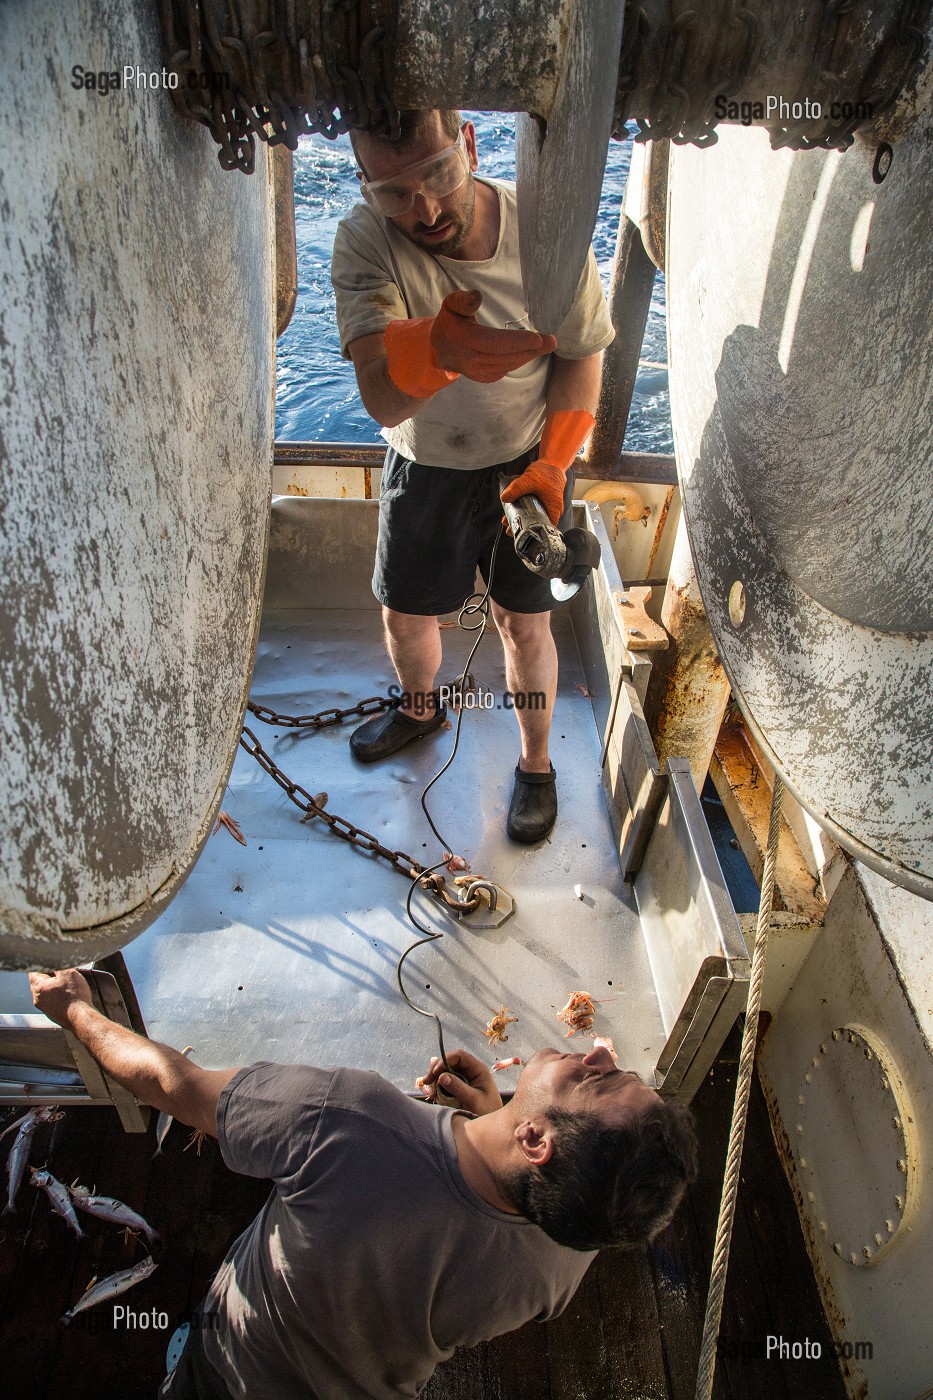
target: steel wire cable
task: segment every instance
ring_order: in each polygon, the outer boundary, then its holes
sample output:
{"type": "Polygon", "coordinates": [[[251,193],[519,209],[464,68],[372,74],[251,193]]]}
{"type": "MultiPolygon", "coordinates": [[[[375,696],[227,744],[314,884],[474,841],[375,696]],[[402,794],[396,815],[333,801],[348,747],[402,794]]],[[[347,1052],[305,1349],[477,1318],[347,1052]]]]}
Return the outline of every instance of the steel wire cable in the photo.
{"type": "MultiPolygon", "coordinates": [[[[442,868],[452,856],[453,848],[443,837],[433,819],[426,801],[428,792],[450,767],[458,751],[464,708],[462,703],[458,710],[453,746],[447,759],[426,785],[421,795],[421,805],[431,830],[445,852],[443,859],[429,869],[413,877],[406,900],[406,913],[412,924],[424,936],[404,950],[398,961],[396,969],[397,983],[402,996],[411,1009],[420,1015],[433,1019],[437,1027],[440,1058],[446,1070],[452,1074],[456,1073],[449,1064],[444,1046],[442,1022],[436,1012],[424,1009],[412,1001],[405,989],[402,977],[402,967],[409,955],[419,947],[442,938],[444,934],[442,930],[432,930],[419,921],[412,907],[412,901],[415,891],[422,880],[442,868]]],[[[477,633],[463,668],[461,682],[465,680],[484,633],[489,613],[489,603],[496,557],[504,527],[501,522],[491,553],[488,578],[483,593],[473,593],[466,599],[458,615],[458,624],[462,630],[477,633]],[[466,620],[478,614],[480,620],[468,626],[466,620]]]]}
{"type": "Polygon", "coordinates": [[[695,1400],[711,1400],[716,1354],[730,1250],[754,1060],[764,971],[767,953],[784,790],[782,779],[775,773],[769,828],[747,1002],[723,1186],[704,1325],[695,1395],[695,1400]]]}

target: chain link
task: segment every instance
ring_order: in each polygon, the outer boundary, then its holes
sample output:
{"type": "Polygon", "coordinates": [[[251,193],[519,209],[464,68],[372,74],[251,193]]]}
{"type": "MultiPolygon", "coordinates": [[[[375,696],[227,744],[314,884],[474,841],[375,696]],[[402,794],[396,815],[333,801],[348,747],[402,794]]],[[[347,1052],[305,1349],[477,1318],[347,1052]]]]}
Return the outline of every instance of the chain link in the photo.
{"type": "Polygon", "coordinates": [[[351,716],[363,716],[380,713],[399,702],[383,697],[371,697],[360,701],[357,705],[343,709],[334,707],[312,714],[301,716],[282,715],[265,706],[249,701],[247,709],[264,723],[277,727],[290,728],[310,728],[319,729],[340,723],[345,718],[351,716]]]}
{"type": "MultiPolygon", "coordinates": [[[[357,827],[345,818],[325,809],[326,794],[311,795],[306,789],[289,778],[266,751],[251,730],[245,724],[241,730],[239,743],[309,819],[321,819],[332,833],[363,851],[383,859],[410,881],[422,876],[420,886],[458,915],[478,908],[482,897],[477,893],[468,900],[461,900],[449,890],[443,877],[436,873],[424,875],[425,868],[404,851],[390,849],[369,832],[357,827]]],[[[319,719],[321,715],[302,717],[276,717],[266,722],[296,725],[319,719]]],[[[320,712],[326,716],[365,713],[360,707],[373,701],[362,701],[359,706],[349,710],[320,712]]],[[[264,719],[274,712],[251,703],[249,708],[264,719]]],[[[337,719],[327,718],[323,725],[337,723],[337,719]]],[[[391,702],[382,702],[382,708],[391,702]]]]}
{"type": "Polygon", "coordinates": [[[255,139],[296,150],[300,134],[316,133],[332,139],[352,128],[365,128],[395,137],[399,129],[398,111],[388,94],[392,84],[397,6],[394,0],[304,0],[300,3],[256,5],[250,0],[157,0],[167,66],[179,78],[170,95],[181,114],[207,126],[219,147],[218,156],[222,168],[251,174],[255,165],[255,139]]]}

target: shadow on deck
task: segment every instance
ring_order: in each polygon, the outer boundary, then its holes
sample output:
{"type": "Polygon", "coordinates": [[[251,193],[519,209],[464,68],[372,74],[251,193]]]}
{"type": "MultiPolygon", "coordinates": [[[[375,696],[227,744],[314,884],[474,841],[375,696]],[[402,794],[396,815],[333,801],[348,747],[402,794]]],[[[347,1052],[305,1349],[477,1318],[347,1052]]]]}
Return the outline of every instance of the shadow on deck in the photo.
{"type": "MultiPolygon", "coordinates": [[[[119,1300],[138,1314],[155,1309],[168,1314],[168,1330],[113,1331],[111,1304],[91,1311],[66,1329],[58,1321],[95,1274],[102,1277],[142,1258],[142,1249],[105,1223],[84,1216],[88,1237],[80,1245],[52,1213],[44,1194],[21,1187],[19,1219],[6,1219],[0,1241],[0,1352],[4,1359],[2,1393],[9,1400],[134,1400],[154,1396],[163,1375],[167,1337],[198,1303],[226,1249],[262,1205],[269,1185],[229,1173],[212,1141],[200,1153],[183,1150],[189,1131],[174,1124],[163,1154],[153,1160],[153,1127],[144,1137],[125,1136],[111,1110],[82,1108],[36,1137],[32,1156],[65,1182],[80,1180],[141,1210],[168,1242],[156,1275],[119,1300]]],[[[701,1176],[671,1228],[653,1247],[628,1255],[601,1254],[563,1317],[549,1324],[530,1324],[519,1331],[455,1356],[438,1370],[424,1393],[427,1400],[692,1400],[734,1083],[736,1039],[735,1033],[693,1103],[702,1146],[701,1176]]],[[[762,1095],[755,1081],[726,1295],[715,1400],[844,1400],[843,1388],[790,1192],[775,1152],[762,1095]],[[767,1335],[822,1344],[822,1360],[783,1361],[763,1359],[767,1335]]]]}

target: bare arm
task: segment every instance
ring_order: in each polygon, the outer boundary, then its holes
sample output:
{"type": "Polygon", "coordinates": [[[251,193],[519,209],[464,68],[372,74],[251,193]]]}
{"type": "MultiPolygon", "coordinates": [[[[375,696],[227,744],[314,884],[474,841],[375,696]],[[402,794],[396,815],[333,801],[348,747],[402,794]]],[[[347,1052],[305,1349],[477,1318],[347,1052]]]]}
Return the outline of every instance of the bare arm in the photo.
{"type": "Polygon", "coordinates": [[[599,397],[602,362],[602,351],[580,360],[562,359],[555,354],[546,392],[546,410],[548,414],[563,410],[582,410],[595,415],[599,397]]]}
{"type": "Polygon", "coordinates": [[[416,415],[430,400],[411,397],[399,390],[388,375],[384,336],[382,332],[357,338],[347,348],[355,368],[360,396],[368,414],[383,427],[391,428],[416,415]]]}
{"type": "Polygon", "coordinates": [[[93,1006],[87,982],[78,970],[71,969],[51,974],[30,973],[30,986],[37,1009],[61,1026],[66,1027],[77,1037],[105,1072],[143,1102],[210,1136],[216,1136],[216,1110],[221,1091],[237,1072],[236,1068],[211,1071],[200,1068],[175,1050],[134,1033],[101,1015],[93,1006]]]}

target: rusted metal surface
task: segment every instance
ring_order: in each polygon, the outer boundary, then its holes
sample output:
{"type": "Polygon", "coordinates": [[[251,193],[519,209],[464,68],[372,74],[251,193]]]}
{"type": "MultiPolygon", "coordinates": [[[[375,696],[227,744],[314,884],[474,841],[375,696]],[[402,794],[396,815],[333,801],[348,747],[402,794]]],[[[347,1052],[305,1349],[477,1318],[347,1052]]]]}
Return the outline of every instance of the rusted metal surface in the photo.
{"type": "Polygon", "coordinates": [[[674,488],[670,487],[666,493],[665,498],[660,510],[657,524],[650,552],[645,571],[648,578],[650,579],[661,542],[674,496],[674,488]]]}
{"type": "Polygon", "coordinates": [[[644,707],[662,769],[670,756],[687,757],[698,790],[702,788],[729,694],[728,680],[723,670],[702,604],[684,525],[680,523],[660,617],[673,643],[653,669],[644,707]]]}
{"type": "Polygon", "coordinates": [[[646,612],[646,604],[652,593],[652,588],[645,586],[629,588],[617,598],[625,636],[625,645],[630,652],[662,652],[669,647],[670,639],[664,627],[655,622],[646,612]]]}
{"type": "Polygon", "coordinates": [[[933,609],[928,579],[933,569],[931,416],[933,393],[929,370],[933,348],[933,224],[930,219],[933,108],[927,107],[898,143],[895,160],[883,184],[873,182],[874,147],[860,143],[846,154],[771,152],[760,132],[730,132],[709,152],[674,151],[668,266],[671,402],[685,510],[704,603],[725,666],[756,741],[803,807],[849,852],[903,886],[933,898],[933,609]]]}
{"type": "Polygon", "coordinates": [[[263,575],[273,416],[272,205],[265,163],[252,181],[227,179],[217,164],[207,131],[183,126],[161,94],[132,88],[107,97],[70,88],[72,64],[91,53],[133,56],[147,71],[161,68],[156,21],[147,0],[114,8],[44,1],[0,10],[0,51],[5,90],[0,201],[7,212],[0,235],[0,463],[4,519],[0,540],[0,846],[0,962],[7,966],[67,966],[119,948],[149,923],[177,890],[207,836],[234,756],[258,624],[263,575]],[[36,54],[43,55],[43,103],[63,120],[36,122],[36,54]]]}
{"type": "Polygon", "coordinates": [[[272,168],[274,183],[275,217],[276,325],[276,336],[280,337],[288,327],[296,305],[298,286],[297,253],[294,192],[294,165],[292,152],[283,146],[278,146],[272,151],[272,168]]]}
{"type": "MultiPolygon", "coordinates": [[[[709,772],[741,848],[756,878],[760,882],[763,867],[771,794],[769,776],[758,760],[740,723],[723,725],[717,738],[709,772]]],[[[814,922],[821,920],[825,906],[819,888],[802,855],[785,818],[783,823],[775,883],[775,908],[794,913],[814,922]]]]}

